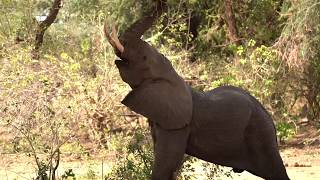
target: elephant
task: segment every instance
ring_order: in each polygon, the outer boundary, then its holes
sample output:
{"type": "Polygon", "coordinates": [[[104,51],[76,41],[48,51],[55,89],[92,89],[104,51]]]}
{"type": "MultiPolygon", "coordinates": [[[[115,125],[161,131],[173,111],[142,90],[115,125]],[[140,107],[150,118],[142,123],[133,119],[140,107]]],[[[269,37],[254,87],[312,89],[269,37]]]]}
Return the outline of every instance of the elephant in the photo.
{"type": "Polygon", "coordinates": [[[121,102],[133,111],[144,116],[148,119],[154,144],[154,159],[151,180],[174,180],[176,172],[182,164],[183,156],[187,154],[215,164],[232,167],[234,171],[239,173],[245,170],[255,175],[268,180],[289,180],[288,176],[278,149],[275,126],[271,117],[259,101],[243,89],[232,86],[222,86],[206,92],[199,92],[190,87],[175,70],[169,60],[156,49],[140,38],[167,7],[159,0],[154,10],[137,21],[118,37],[114,24],[110,33],[110,24],[106,21],[104,28],[106,37],[119,59],[115,60],[115,64],[119,71],[121,79],[129,85],[132,89],[121,102]]]}

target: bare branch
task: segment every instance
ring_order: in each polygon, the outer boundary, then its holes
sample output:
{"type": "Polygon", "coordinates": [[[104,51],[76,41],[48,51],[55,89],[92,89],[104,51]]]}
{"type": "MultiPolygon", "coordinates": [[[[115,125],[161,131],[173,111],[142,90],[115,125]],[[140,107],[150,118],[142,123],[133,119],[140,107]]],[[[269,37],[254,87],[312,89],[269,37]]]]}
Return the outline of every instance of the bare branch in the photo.
{"type": "Polygon", "coordinates": [[[29,135],[22,129],[15,125],[11,123],[10,125],[16,129],[25,137],[29,144],[31,148],[33,157],[34,157],[36,163],[39,170],[41,167],[41,165],[38,159],[38,156],[35,149],[33,145],[33,143],[29,135]]]}

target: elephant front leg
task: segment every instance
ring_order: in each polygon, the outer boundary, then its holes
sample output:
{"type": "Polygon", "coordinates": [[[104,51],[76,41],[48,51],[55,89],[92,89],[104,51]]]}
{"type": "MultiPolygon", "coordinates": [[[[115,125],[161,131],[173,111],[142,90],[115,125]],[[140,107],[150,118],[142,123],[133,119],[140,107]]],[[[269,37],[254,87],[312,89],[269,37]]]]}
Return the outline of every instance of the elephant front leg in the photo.
{"type": "Polygon", "coordinates": [[[155,159],[153,166],[152,175],[152,180],[176,180],[176,172],[181,165],[186,148],[189,134],[189,128],[187,127],[183,129],[175,130],[167,130],[163,129],[158,126],[157,125],[154,129],[156,139],[155,144],[155,149],[154,153],[155,159]]]}

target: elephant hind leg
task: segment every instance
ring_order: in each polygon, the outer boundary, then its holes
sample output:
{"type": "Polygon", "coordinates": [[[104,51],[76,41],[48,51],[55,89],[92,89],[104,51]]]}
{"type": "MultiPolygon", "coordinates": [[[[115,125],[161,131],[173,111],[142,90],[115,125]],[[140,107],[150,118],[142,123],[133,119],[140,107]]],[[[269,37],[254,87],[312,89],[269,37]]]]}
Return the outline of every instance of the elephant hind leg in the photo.
{"type": "Polygon", "coordinates": [[[252,156],[252,168],[248,171],[254,174],[267,180],[289,180],[289,178],[287,174],[281,158],[279,152],[275,151],[271,154],[263,154],[263,152],[260,154],[255,155],[257,156],[252,156]]]}
{"type": "Polygon", "coordinates": [[[286,169],[283,163],[282,159],[278,150],[278,149],[274,148],[276,149],[270,149],[269,156],[265,158],[269,159],[269,162],[267,161],[270,165],[269,164],[270,170],[271,173],[272,171],[272,174],[268,180],[289,180],[289,178],[287,174],[286,169]]]}
{"type": "Polygon", "coordinates": [[[249,152],[250,156],[248,156],[249,161],[251,165],[248,171],[254,174],[267,180],[289,180],[289,178],[286,172],[286,170],[279,152],[275,140],[272,144],[272,142],[265,143],[262,139],[256,139],[255,143],[251,144],[249,147],[249,152]]]}

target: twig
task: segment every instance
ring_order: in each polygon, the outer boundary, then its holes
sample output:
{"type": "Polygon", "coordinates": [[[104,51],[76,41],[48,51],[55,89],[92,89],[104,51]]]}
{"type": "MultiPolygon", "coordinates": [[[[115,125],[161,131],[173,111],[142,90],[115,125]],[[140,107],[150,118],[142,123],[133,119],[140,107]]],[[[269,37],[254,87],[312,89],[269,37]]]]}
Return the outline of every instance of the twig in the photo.
{"type": "Polygon", "coordinates": [[[32,150],[32,154],[33,154],[35,160],[39,170],[40,168],[41,170],[41,165],[38,159],[37,154],[34,147],[32,142],[29,136],[30,135],[28,135],[21,129],[15,125],[13,124],[10,125],[12,126],[20,132],[27,140],[32,150]]]}
{"type": "Polygon", "coordinates": [[[102,180],[103,180],[104,176],[104,162],[102,157],[102,180]]]}
{"type": "Polygon", "coordinates": [[[51,175],[52,179],[53,180],[57,179],[55,177],[55,173],[58,168],[60,160],[60,151],[58,148],[57,155],[56,164],[54,168],[53,166],[52,173],[52,177],[51,175]]]}

